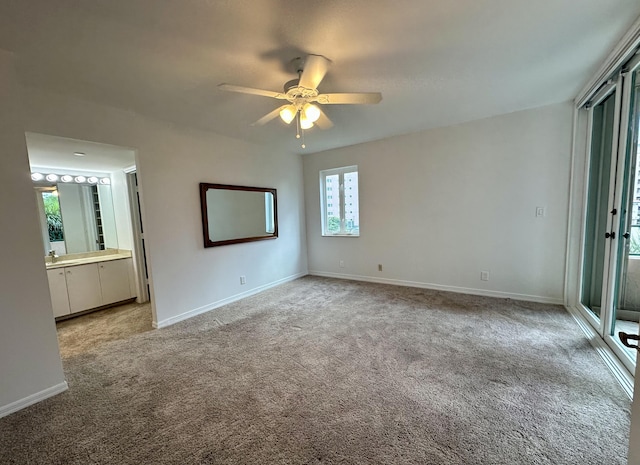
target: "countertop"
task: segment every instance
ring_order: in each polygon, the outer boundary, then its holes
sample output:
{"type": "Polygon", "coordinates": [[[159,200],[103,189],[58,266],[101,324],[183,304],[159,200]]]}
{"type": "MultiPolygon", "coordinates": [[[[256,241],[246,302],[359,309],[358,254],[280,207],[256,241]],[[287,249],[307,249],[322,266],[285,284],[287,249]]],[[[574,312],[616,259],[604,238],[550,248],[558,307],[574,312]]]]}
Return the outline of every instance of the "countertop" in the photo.
{"type": "Polygon", "coordinates": [[[122,259],[131,258],[131,253],[114,253],[112,254],[79,258],[59,259],[52,263],[46,263],[46,268],[51,269],[95,263],[116,260],[122,259]]]}

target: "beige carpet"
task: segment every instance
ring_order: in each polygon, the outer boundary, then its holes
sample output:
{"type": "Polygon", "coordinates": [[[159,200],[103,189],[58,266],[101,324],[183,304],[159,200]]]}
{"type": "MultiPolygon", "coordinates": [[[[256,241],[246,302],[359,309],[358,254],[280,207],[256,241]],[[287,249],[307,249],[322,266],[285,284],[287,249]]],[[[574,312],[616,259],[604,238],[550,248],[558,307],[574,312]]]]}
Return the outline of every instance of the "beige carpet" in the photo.
{"type": "Polygon", "coordinates": [[[0,420],[0,464],[572,464],[626,464],[630,402],[569,315],[562,307],[409,288],[306,277],[162,330],[149,331],[68,353],[64,361],[69,391],[0,420]]]}
{"type": "Polygon", "coordinates": [[[64,359],[94,350],[109,342],[126,339],[136,334],[152,330],[152,316],[150,303],[141,304],[129,303],[61,321],[56,324],[61,355],[64,359]]]}

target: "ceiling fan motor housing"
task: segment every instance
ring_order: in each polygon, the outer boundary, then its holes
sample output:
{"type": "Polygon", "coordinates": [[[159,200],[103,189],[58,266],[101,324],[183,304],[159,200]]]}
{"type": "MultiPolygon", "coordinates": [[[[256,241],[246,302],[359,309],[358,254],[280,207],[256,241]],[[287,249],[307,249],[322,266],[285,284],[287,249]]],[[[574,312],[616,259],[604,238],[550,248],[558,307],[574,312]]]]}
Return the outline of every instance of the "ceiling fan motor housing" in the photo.
{"type": "Polygon", "coordinates": [[[290,102],[295,103],[309,99],[318,96],[319,92],[315,89],[310,89],[299,85],[299,79],[293,79],[284,84],[284,91],[287,97],[290,102]]]}

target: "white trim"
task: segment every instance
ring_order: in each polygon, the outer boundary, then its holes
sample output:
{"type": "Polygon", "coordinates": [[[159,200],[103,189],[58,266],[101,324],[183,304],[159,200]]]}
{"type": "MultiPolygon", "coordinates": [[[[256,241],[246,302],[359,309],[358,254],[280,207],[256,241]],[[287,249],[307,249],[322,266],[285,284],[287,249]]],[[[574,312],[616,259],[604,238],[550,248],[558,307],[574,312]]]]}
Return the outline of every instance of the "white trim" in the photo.
{"type": "Polygon", "coordinates": [[[591,167],[592,144],[593,118],[593,111],[578,109],[578,111],[587,111],[587,125],[585,137],[585,146],[584,167],[582,179],[583,184],[582,189],[580,235],[579,239],[578,274],[578,284],[576,290],[578,296],[574,296],[577,302],[581,302],[583,293],[584,277],[585,262],[584,258],[586,246],[586,240],[587,214],[588,207],[589,179],[591,167]]]}
{"type": "Polygon", "coordinates": [[[373,277],[367,276],[343,274],[310,270],[309,274],[313,276],[317,276],[360,281],[403,286],[429,289],[453,292],[457,293],[510,299],[534,302],[563,305],[563,298],[554,298],[543,296],[530,295],[472,288],[468,288],[430,283],[373,277]]]}
{"type": "Polygon", "coordinates": [[[607,218],[607,231],[611,231],[614,235],[609,241],[608,247],[605,249],[604,276],[603,297],[601,307],[604,311],[604,316],[602,310],[600,315],[601,325],[600,331],[603,338],[611,326],[613,310],[615,306],[614,300],[616,284],[618,260],[618,242],[620,237],[618,216],[622,215],[621,202],[626,156],[619,152],[622,99],[623,93],[622,82],[623,76],[619,75],[615,89],[613,130],[611,150],[611,171],[609,185],[609,197],[607,208],[609,212],[617,210],[619,214],[613,215],[609,213],[607,218]]]}
{"type": "Polygon", "coordinates": [[[68,389],[68,385],[66,381],[55,385],[4,406],[0,407],[0,418],[7,416],[22,409],[56,395],[65,391],[68,389]]]}
{"type": "Polygon", "coordinates": [[[629,59],[631,55],[640,44],[640,18],[638,18],[629,30],[611,51],[596,73],[588,82],[578,94],[575,100],[577,108],[582,107],[604,82],[606,82],[615,71],[619,68],[629,59]]]}
{"type": "Polygon", "coordinates": [[[148,252],[143,246],[143,234],[141,234],[141,208],[139,195],[139,178],[135,186],[137,173],[134,165],[134,170],[126,173],[127,196],[130,215],[130,223],[132,235],[132,252],[135,288],[136,302],[143,303],[150,301],[148,282],[146,274],[148,269],[145,256],[148,252]]]}
{"type": "Polygon", "coordinates": [[[135,164],[128,167],[123,168],[123,170],[122,170],[125,174],[129,174],[135,172],[136,172],[136,166],[135,164]]]}
{"type": "Polygon", "coordinates": [[[600,89],[598,91],[592,98],[590,102],[590,107],[585,109],[590,109],[597,106],[601,103],[607,98],[615,91],[616,91],[619,83],[619,74],[617,79],[611,79],[600,89]]]}
{"type": "Polygon", "coordinates": [[[612,350],[593,329],[590,324],[585,321],[580,313],[574,307],[565,307],[572,316],[598,354],[600,355],[604,362],[630,399],[633,399],[634,385],[634,378],[624,365],[618,358],[612,350]]]}
{"type": "Polygon", "coordinates": [[[577,140],[577,130],[580,110],[576,108],[573,109],[572,133],[569,180],[569,189],[567,215],[567,234],[565,244],[564,287],[564,305],[568,305],[570,300],[569,293],[569,272],[571,265],[571,258],[572,234],[573,230],[572,225],[575,198],[574,193],[574,183],[576,182],[575,167],[577,140]]]}
{"type": "Polygon", "coordinates": [[[164,328],[197,315],[208,312],[215,309],[242,299],[259,293],[266,290],[307,275],[307,272],[301,272],[264,285],[252,289],[206,305],[187,311],[176,316],[159,321],[153,321],[152,326],[157,329],[164,328]]]}

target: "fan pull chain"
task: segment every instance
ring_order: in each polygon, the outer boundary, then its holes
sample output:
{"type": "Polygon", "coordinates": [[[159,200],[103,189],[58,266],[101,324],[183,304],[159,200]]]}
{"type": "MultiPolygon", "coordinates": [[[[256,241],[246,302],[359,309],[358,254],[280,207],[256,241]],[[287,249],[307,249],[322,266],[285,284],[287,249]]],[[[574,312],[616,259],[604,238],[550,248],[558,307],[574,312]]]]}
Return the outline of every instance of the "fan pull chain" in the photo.
{"type": "Polygon", "coordinates": [[[304,129],[301,128],[300,115],[300,111],[298,111],[296,119],[296,131],[297,129],[296,138],[298,139],[302,138],[302,142],[301,146],[303,149],[306,148],[305,140],[304,135],[304,129]]]}

